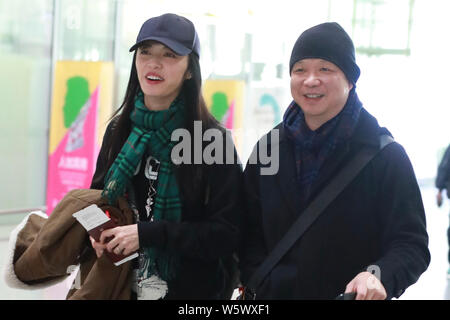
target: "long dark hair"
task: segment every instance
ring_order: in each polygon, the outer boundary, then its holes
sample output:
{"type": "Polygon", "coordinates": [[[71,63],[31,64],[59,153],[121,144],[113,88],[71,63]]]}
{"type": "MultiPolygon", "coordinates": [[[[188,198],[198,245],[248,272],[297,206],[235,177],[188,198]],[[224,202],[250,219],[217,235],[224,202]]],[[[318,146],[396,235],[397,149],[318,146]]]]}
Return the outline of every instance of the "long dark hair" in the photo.
{"type": "MultiPolygon", "coordinates": [[[[194,121],[202,121],[202,131],[212,128],[221,128],[220,123],[212,116],[207,107],[201,91],[202,87],[202,79],[199,58],[195,53],[191,53],[188,57],[188,70],[191,74],[191,78],[184,81],[181,91],[185,98],[186,106],[186,115],[185,128],[190,132],[191,138],[191,150],[194,150],[193,146],[194,142],[194,121]]],[[[134,107],[134,99],[140,88],[136,66],[136,61],[137,49],[134,53],[129,79],[123,102],[120,107],[116,110],[110,119],[115,122],[112,137],[113,143],[109,146],[108,159],[108,171],[129,135],[131,130],[131,124],[130,115],[134,107]]],[[[198,192],[205,186],[205,169],[203,165],[193,164],[193,159],[191,159],[191,164],[182,164],[175,167],[175,171],[180,187],[182,195],[194,202],[202,198],[202,192],[198,192]]]]}

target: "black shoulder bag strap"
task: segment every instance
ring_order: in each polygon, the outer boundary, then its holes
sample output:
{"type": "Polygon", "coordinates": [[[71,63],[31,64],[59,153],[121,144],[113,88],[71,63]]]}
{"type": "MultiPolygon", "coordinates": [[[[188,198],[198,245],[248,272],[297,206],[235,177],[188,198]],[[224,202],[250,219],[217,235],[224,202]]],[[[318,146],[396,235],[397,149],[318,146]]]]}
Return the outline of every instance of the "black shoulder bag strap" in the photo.
{"type": "Polygon", "coordinates": [[[379,152],[390,143],[394,142],[393,138],[386,134],[380,136],[380,145],[379,149],[369,148],[362,148],[322,191],[311,203],[304,211],[274,248],[263,262],[254,273],[247,284],[244,299],[256,299],[255,290],[274,267],[288,251],[328,206],[376,155],[379,152]]]}

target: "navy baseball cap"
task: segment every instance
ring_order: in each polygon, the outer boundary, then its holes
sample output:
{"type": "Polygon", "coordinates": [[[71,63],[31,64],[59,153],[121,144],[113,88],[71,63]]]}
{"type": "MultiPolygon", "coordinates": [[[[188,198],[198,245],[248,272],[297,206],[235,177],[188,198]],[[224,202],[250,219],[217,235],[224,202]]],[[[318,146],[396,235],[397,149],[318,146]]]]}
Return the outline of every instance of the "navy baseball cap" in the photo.
{"type": "Polygon", "coordinates": [[[200,56],[200,46],[198,36],[193,23],[189,20],[181,16],[174,14],[168,13],[148,19],[142,26],[137,37],[136,43],[128,50],[131,52],[137,49],[144,41],[153,40],[160,42],[172,50],[179,55],[185,56],[193,52],[200,56]]]}

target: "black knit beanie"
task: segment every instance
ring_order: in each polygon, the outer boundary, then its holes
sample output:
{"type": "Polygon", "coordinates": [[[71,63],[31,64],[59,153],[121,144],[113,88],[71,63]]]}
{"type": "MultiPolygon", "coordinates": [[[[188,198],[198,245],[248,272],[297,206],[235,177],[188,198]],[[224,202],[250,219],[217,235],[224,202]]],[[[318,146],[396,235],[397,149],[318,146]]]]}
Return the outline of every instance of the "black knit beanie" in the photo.
{"type": "Polygon", "coordinates": [[[319,24],[305,31],[299,36],[293,48],[290,60],[290,74],[295,63],[302,59],[311,58],[320,58],[332,62],[340,68],[346,76],[349,81],[355,85],[360,75],[360,70],[355,61],[355,49],[352,40],[342,27],[337,22],[319,24]]]}

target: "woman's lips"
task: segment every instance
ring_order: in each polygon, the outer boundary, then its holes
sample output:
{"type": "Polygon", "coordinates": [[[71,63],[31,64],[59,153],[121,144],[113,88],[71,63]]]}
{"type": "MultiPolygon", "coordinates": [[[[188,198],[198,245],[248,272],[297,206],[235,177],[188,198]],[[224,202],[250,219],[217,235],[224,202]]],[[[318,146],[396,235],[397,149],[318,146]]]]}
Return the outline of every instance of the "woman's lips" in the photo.
{"type": "Polygon", "coordinates": [[[145,77],[147,83],[152,84],[157,84],[162,82],[163,80],[164,82],[164,78],[157,74],[153,73],[147,73],[145,77]]]}

